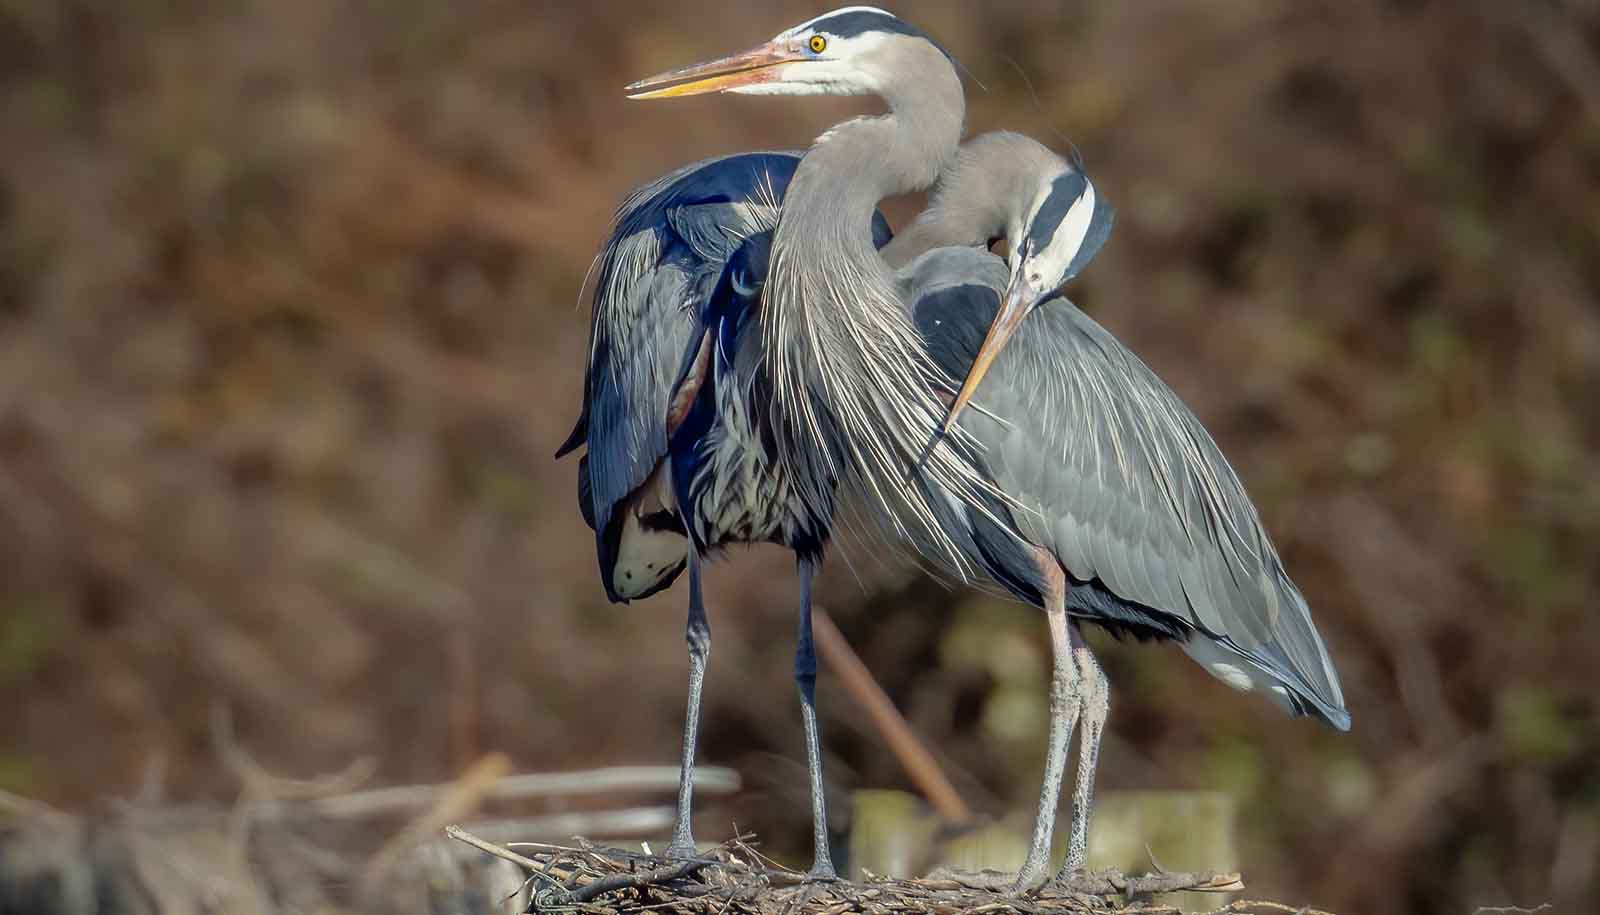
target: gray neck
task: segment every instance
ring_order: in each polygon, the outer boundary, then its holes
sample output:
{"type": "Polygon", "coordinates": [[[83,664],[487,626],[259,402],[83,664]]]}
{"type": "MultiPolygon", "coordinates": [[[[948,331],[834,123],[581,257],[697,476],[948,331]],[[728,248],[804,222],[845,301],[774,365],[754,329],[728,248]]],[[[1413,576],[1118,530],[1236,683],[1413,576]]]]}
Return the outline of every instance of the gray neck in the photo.
{"type": "Polygon", "coordinates": [[[870,220],[883,197],[928,188],[951,163],[964,125],[964,99],[957,74],[944,54],[923,39],[894,39],[874,65],[888,114],[849,121],[823,135],[801,161],[788,188],[774,242],[761,318],[763,364],[772,384],[771,430],[798,495],[819,512],[831,510],[833,489],[861,505],[863,518],[910,539],[918,554],[963,573],[968,570],[937,520],[947,506],[930,503],[933,488],[968,498],[984,485],[976,471],[945,443],[934,449],[923,468],[932,488],[914,480],[911,471],[925,451],[944,413],[933,391],[951,383],[930,358],[902,300],[893,273],[872,245],[870,220]]]}
{"type": "Polygon", "coordinates": [[[1029,211],[1044,182],[1070,166],[1062,157],[1031,138],[1011,132],[995,131],[973,138],[961,146],[950,168],[942,177],[925,210],[884,248],[881,257],[893,267],[902,267],[930,249],[949,246],[985,246],[995,238],[1006,237],[1014,248],[1021,238],[1029,211]]]}
{"type": "Polygon", "coordinates": [[[887,115],[850,120],[824,133],[802,159],[792,179],[784,201],[784,220],[775,243],[775,252],[786,248],[813,266],[846,263],[861,271],[887,274],[870,240],[872,213],[883,198],[930,188],[953,164],[964,125],[964,97],[958,76],[943,54],[927,42],[915,41],[895,49],[895,59],[884,64],[886,70],[920,74],[914,79],[887,80],[882,95],[889,108],[887,115]]]}

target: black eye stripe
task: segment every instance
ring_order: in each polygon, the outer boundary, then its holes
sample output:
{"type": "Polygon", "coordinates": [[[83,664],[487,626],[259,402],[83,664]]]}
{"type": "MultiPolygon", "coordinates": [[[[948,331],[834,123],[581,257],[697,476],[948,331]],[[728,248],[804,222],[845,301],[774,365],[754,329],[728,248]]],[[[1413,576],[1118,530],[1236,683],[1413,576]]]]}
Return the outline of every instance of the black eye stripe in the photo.
{"type": "Polygon", "coordinates": [[[851,38],[873,31],[911,35],[923,37],[922,33],[896,17],[882,12],[867,10],[854,10],[814,21],[810,26],[814,31],[827,33],[840,38],[851,38]]]}
{"type": "Polygon", "coordinates": [[[951,61],[953,65],[960,66],[945,48],[926,34],[891,14],[876,10],[851,10],[815,20],[807,24],[807,28],[813,33],[823,33],[836,39],[851,39],[872,32],[909,36],[928,41],[951,61]]]}
{"type": "Polygon", "coordinates": [[[1052,188],[1034,216],[1029,228],[1028,239],[1033,242],[1035,251],[1043,250],[1049,245],[1061,223],[1075,202],[1086,192],[1088,181],[1080,172],[1070,172],[1061,175],[1052,181],[1052,188]]]}

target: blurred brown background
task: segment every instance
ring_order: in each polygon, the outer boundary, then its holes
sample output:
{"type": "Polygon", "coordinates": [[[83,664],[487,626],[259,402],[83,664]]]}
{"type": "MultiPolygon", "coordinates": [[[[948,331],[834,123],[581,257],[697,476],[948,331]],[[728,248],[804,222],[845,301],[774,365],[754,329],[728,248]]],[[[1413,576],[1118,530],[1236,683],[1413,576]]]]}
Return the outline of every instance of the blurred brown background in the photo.
{"type": "MultiPolygon", "coordinates": [[[[227,800],[236,787],[212,753],[207,722],[213,701],[231,707],[241,741],[276,772],[310,775],[373,754],[383,781],[443,780],[486,750],[505,749],[522,769],[675,760],[683,700],[682,587],[626,608],[606,604],[574,496],[575,464],[549,458],[577,413],[588,307],[578,290],[615,205],[629,188],[697,156],[748,148],[796,148],[862,102],[728,97],[630,104],[618,90],[638,76],[746,46],[829,6],[812,2],[485,0],[0,0],[0,787],[78,810],[157,788],[169,800],[227,800]]],[[[1120,213],[1114,238],[1073,295],[1156,368],[1200,414],[1242,474],[1329,641],[1346,685],[1355,730],[1342,736],[1225,689],[1174,650],[1097,641],[1115,691],[1101,784],[1109,788],[1222,788],[1239,798],[1243,866],[1253,890],[1348,912],[1469,912],[1472,906],[1556,901],[1564,913],[1600,908],[1600,309],[1600,5],[1592,1],[1097,2],[900,5],[972,70],[970,129],[1017,128],[1062,148],[1070,136],[1120,213]]],[[[824,595],[849,636],[976,806],[995,815],[1032,803],[1043,757],[1045,639],[1034,611],[869,568],[862,585],[836,560],[824,595]]],[[[715,638],[702,759],[744,769],[753,799],[737,815],[776,851],[806,857],[803,751],[789,676],[795,578],[784,554],[740,551],[711,572],[715,638]]],[[[823,672],[824,739],[837,789],[904,786],[903,775],[823,672]]]]}

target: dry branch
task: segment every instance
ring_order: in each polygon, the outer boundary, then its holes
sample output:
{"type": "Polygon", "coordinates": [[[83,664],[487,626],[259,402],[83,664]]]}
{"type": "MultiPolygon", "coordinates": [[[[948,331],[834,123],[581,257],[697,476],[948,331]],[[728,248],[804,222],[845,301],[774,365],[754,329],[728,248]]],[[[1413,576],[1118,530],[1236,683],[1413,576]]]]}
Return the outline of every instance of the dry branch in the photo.
{"type": "Polygon", "coordinates": [[[930,804],[947,822],[960,823],[971,820],[971,811],[949,780],[928,747],[916,734],[865,664],[855,652],[824,609],[817,606],[814,610],[814,628],[818,651],[844,686],[846,692],[870,719],[876,732],[886,744],[930,804]]]}
{"type": "MultiPolygon", "coordinates": [[[[617,766],[584,771],[522,774],[503,777],[487,789],[486,798],[497,800],[562,797],[582,794],[601,795],[638,792],[676,791],[680,770],[675,766],[617,766]]],[[[432,805],[445,785],[413,785],[379,788],[319,798],[313,804],[324,815],[340,818],[390,814],[432,805]]],[[[737,772],[725,768],[701,766],[693,771],[696,795],[732,793],[739,790],[741,782],[737,772]]]]}
{"type": "MultiPolygon", "coordinates": [[[[657,792],[676,787],[676,768],[631,767],[504,777],[509,761],[502,754],[489,754],[454,783],[321,796],[322,792],[347,791],[364,775],[361,765],[333,775],[301,780],[274,775],[254,761],[234,739],[224,712],[218,712],[212,734],[227,765],[242,781],[240,797],[231,807],[149,807],[121,802],[89,817],[72,816],[35,801],[0,792],[0,912],[36,915],[90,915],[112,909],[163,915],[212,910],[239,915],[269,915],[284,911],[336,911],[393,915],[451,915],[507,912],[511,897],[525,901],[524,890],[566,893],[560,881],[526,881],[529,859],[482,840],[477,847],[497,856],[489,859],[438,834],[447,822],[470,815],[486,800],[613,792],[657,792]],[[391,830],[375,828],[372,817],[404,815],[391,830]]],[[[656,834],[671,825],[671,807],[649,806],[560,812],[480,821],[472,827],[487,837],[556,839],[582,833],[611,837],[656,834]]],[[[706,769],[702,784],[715,794],[737,789],[738,775],[727,770],[706,769]]],[[[594,879],[606,876],[592,868],[584,872],[594,879]]]]}

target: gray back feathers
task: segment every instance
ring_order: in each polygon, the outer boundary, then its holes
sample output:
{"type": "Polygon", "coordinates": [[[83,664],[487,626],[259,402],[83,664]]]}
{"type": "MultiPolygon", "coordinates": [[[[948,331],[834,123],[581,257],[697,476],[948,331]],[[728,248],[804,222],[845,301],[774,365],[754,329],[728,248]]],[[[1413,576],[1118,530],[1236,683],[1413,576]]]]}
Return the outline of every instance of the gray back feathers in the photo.
{"type": "Polygon", "coordinates": [[[1117,597],[1179,617],[1202,633],[1223,641],[1332,709],[1342,711],[1343,700],[1337,677],[1302,596],[1289,579],[1242,483],[1197,418],[1149,368],[1104,329],[1063,298],[1036,309],[995,364],[976,398],[1004,422],[978,414],[962,421],[984,445],[984,459],[1000,486],[1020,503],[1018,526],[1027,539],[1050,549],[1075,580],[1101,582],[1117,597]]]}
{"type": "MultiPolygon", "coordinates": [[[[981,467],[1010,499],[1015,529],[1025,540],[1048,549],[1076,582],[1098,584],[1139,613],[1169,617],[1152,628],[1203,633],[1283,682],[1337,726],[1349,726],[1338,679],[1303,597],[1289,578],[1240,480],[1192,411],[1134,354],[1066,299],[1057,297],[1033,311],[995,362],[960,424],[978,445],[981,467]]],[[[1030,139],[1013,134],[988,134],[964,144],[956,166],[943,178],[928,210],[885,250],[901,258],[923,246],[981,244],[1002,225],[1010,236],[1053,232],[1066,207],[1041,206],[1031,226],[1020,225],[1043,180],[1055,173],[1054,186],[1085,180],[1081,172],[1030,139]]],[[[1003,262],[980,248],[943,247],[920,253],[901,273],[902,288],[933,357],[950,374],[963,373],[975,357],[1010,275],[1003,262]]],[[[1081,246],[1092,257],[1104,235],[1081,246]]],[[[1081,190],[1061,187],[1067,206],[1081,190]]]]}

